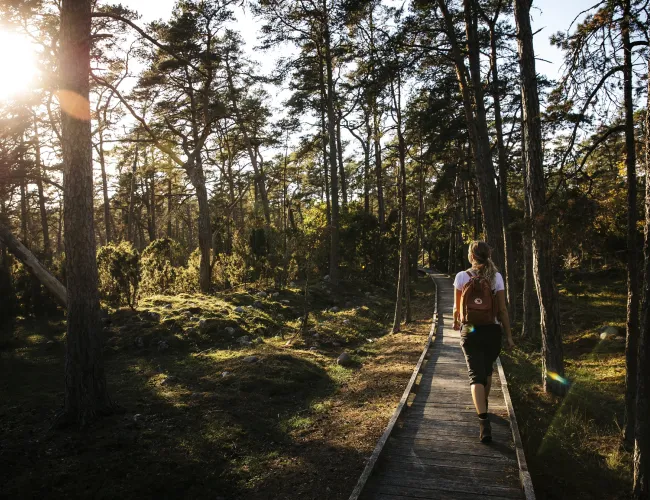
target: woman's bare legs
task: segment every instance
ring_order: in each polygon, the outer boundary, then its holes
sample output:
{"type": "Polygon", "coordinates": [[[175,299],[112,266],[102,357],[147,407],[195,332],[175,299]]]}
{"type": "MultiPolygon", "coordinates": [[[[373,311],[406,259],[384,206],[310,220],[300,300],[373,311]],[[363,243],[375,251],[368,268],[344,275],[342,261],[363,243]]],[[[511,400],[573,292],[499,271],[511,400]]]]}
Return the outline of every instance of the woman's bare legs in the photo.
{"type": "Polygon", "coordinates": [[[483,414],[487,412],[487,404],[486,387],[482,384],[471,384],[471,390],[473,399],[476,410],[479,415],[483,414]]]}

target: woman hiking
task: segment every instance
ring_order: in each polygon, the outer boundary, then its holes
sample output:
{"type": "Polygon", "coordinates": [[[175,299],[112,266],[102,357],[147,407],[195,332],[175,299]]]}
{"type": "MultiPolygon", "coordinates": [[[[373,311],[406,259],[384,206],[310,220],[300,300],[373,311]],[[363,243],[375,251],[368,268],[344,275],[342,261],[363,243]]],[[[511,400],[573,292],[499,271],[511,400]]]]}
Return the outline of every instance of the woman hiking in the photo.
{"type": "Polygon", "coordinates": [[[491,259],[491,249],[484,241],[473,241],[469,247],[468,258],[472,266],[469,270],[458,273],[454,281],[455,295],[453,312],[454,330],[461,330],[461,344],[467,363],[473,401],[479,418],[480,431],[479,436],[481,442],[488,443],[492,440],[491,427],[488,415],[488,399],[490,391],[494,364],[501,351],[502,332],[505,331],[508,349],[514,347],[506,304],[504,280],[491,259]]]}

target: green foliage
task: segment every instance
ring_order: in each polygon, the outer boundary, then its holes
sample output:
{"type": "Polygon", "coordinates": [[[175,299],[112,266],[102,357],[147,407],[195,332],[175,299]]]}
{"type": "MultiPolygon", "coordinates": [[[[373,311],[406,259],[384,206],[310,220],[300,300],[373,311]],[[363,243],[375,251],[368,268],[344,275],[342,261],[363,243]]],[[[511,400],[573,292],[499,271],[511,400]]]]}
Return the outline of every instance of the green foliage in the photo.
{"type": "MultiPolygon", "coordinates": [[[[143,250],[141,258],[141,274],[140,291],[143,296],[159,294],[172,294],[176,292],[176,284],[178,276],[182,271],[178,268],[182,262],[182,255],[180,245],[175,241],[168,238],[154,240],[143,250]]],[[[198,277],[196,282],[198,285],[198,277]]]]}
{"type": "Polygon", "coordinates": [[[117,245],[111,244],[105,245],[99,249],[97,257],[100,293],[102,298],[114,307],[127,306],[134,308],[137,302],[139,284],[140,280],[140,255],[129,242],[122,242],[117,245]]]}

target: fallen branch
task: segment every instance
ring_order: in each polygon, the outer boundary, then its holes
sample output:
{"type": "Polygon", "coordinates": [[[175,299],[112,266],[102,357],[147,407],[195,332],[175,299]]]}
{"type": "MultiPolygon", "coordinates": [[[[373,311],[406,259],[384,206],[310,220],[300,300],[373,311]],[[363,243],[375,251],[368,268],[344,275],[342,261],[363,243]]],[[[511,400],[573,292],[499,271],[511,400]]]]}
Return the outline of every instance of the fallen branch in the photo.
{"type": "Polygon", "coordinates": [[[63,308],[67,308],[67,293],[66,289],[39,261],[30,250],[25,247],[11,232],[8,227],[0,223],[0,240],[15,257],[20,260],[43,285],[47,289],[48,289],[55,299],[63,308]]]}

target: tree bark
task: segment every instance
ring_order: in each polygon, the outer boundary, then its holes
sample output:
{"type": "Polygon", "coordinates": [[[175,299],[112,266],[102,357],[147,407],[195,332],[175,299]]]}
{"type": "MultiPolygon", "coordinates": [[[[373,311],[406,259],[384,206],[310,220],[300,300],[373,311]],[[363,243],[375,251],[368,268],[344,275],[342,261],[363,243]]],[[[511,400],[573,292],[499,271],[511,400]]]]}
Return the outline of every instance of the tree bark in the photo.
{"type": "Polygon", "coordinates": [[[110,211],[110,202],[108,194],[107,176],[106,171],[104,148],[103,132],[101,125],[98,133],[99,143],[98,148],[99,164],[100,162],[102,184],[103,206],[106,241],[109,244],[112,240],[111,222],[112,223],[110,211]]]}
{"type": "Polygon", "coordinates": [[[347,209],[348,202],[347,181],[343,160],[343,154],[341,134],[341,128],[342,112],[338,108],[337,113],[336,129],[337,135],[337,152],[339,168],[340,188],[342,200],[342,205],[344,209],[347,209]]]}
{"type": "Polygon", "coordinates": [[[36,118],[34,118],[34,145],[36,165],[36,175],[35,177],[38,191],[39,207],[41,223],[41,228],[43,239],[43,253],[46,263],[51,258],[52,252],[49,231],[46,204],[42,177],[43,173],[39,132],[36,118]]]}
{"type": "Polygon", "coordinates": [[[469,57],[469,74],[456,36],[454,23],[445,0],[438,0],[445,22],[446,30],[451,47],[451,56],[454,60],[460,91],[462,96],[472,151],[475,162],[476,178],[483,218],[486,241],[492,249],[493,259],[497,265],[502,268],[503,244],[503,233],[500,212],[495,209],[498,205],[498,195],[494,180],[496,176],[492,160],[480,69],[480,49],[478,36],[476,0],[464,0],[465,8],[465,19],[467,38],[467,49],[469,57]]]}
{"type": "MultiPolygon", "coordinates": [[[[644,252],[643,283],[644,288],[642,308],[642,318],[638,345],[636,406],[634,464],[633,496],[634,500],[648,500],[650,496],[650,182],[646,181],[645,201],[644,252]]],[[[646,179],[650,179],[650,112],[646,112],[645,135],[645,169],[646,179]]],[[[648,79],[648,87],[647,110],[650,110],[650,79],[648,79]]],[[[650,75],[650,59],[648,59],[648,69],[650,75]]]]}
{"type": "Polygon", "coordinates": [[[508,180],[508,156],[503,135],[503,123],[501,109],[500,81],[499,77],[497,44],[496,19],[489,24],[490,32],[492,82],[496,135],[497,139],[500,205],[503,236],[503,260],[507,289],[507,300],[511,322],[516,321],[516,282],[514,278],[512,243],[508,229],[509,221],[508,190],[507,186],[508,180]]]}
{"type": "Polygon", "coordinates": [[[201,292],[206,294],[210,292],[211,282],[211,260],[212,238],[210,219],[210,210],[203,169],[199,158],[197,158],[196,163],[189,171],[190,175],[190,179],[195,189],[198,203],[198,232],[199,248],[201,255],[199,284],[201,292]]]}
{"type": "Polygon", "coordinates": [[[521,75],[521,85],[525,147],[524,154],[532,222],[533,244],[533,267],[540,308],[543,353],[542,360],[542,371],[544,390],[557,395],[565,395],[567,387],[563,382],[564,372],[562,339],[561,335],[557,292],[553,274],[552,251],[548,230],[551,225],[546,203],[546,184],[544,176],[540,110],[530,14],[531,0],[515,0],[514,5],[516,22],[519,59],[521,75]]]}
{"type": "Polygon", "coordinates": [[[62,144],[64,171],[64,214],[68,316],[67,321],[64,411],[63,417],[65,421],[83,425],[113,408],[108,395],[103,359],[97,272],[93,214],[93,180],[89,90],[92,0],[63,0],[61,8],[60,50],[60,75],[62,110],[62,144]]]}
{"type": "Polygon", "coordinates": [[[327,4],[327,0],[323,0],[322,5],[324,18],[324,50],[325,48],[324,60],[326,69],[327,91],[327,116],[328,120],[330,175],[331,199],[331,208],[330,241],[331,245],[330,252],[330,267],[329,272],[330,282],[334,285],[338,284],[339,276],[339,263],[340,259],[339,238],[339,190],[337,166],[337,154],[336,133],[335,128],[336,118],[334,108],[334,99],[333,60],[331,52],[331,44],[330,21],[327,4]]]}
{"type": "Polygon", "coordinates": [[[400,212],[400,241],[399,264],[399,272],[397,288],[397,295],[393,328],[393,333],[399,332],[402,318],[402,298],[406,298],[407,315],[406,319],[407,323],[411,321],[410,314],[409,277],[408,256],[407,240],[408,236],[407,228],[406,203],[406,192],[407,188],[405,159],[406,155],[406,145],[402,130],[401,97],[401,80],[398,73],[397,84],[397,89],[395,89],[395,85],[392,81],[390,85],[395,108],[396,118],[398,144],[399,164],[399,180],[398,184],[399,188],[400,212]]]}
{"type": "Polygon", "coordinates": [[[623,0],[624,10],[621,26],[624,56],[624,93],[627,191],[627,273],[628,290],[626,331],[626,381],[625,404],[625,420],[623,436],[624,445],[629,449],[633,447],[634,440],[637,356],[639,328],[639,280],[638,276],[637,223],[638,218],[637,205],[636,150],[634,119],[632,50],[630,35],[630,0],[623,0]]]}

